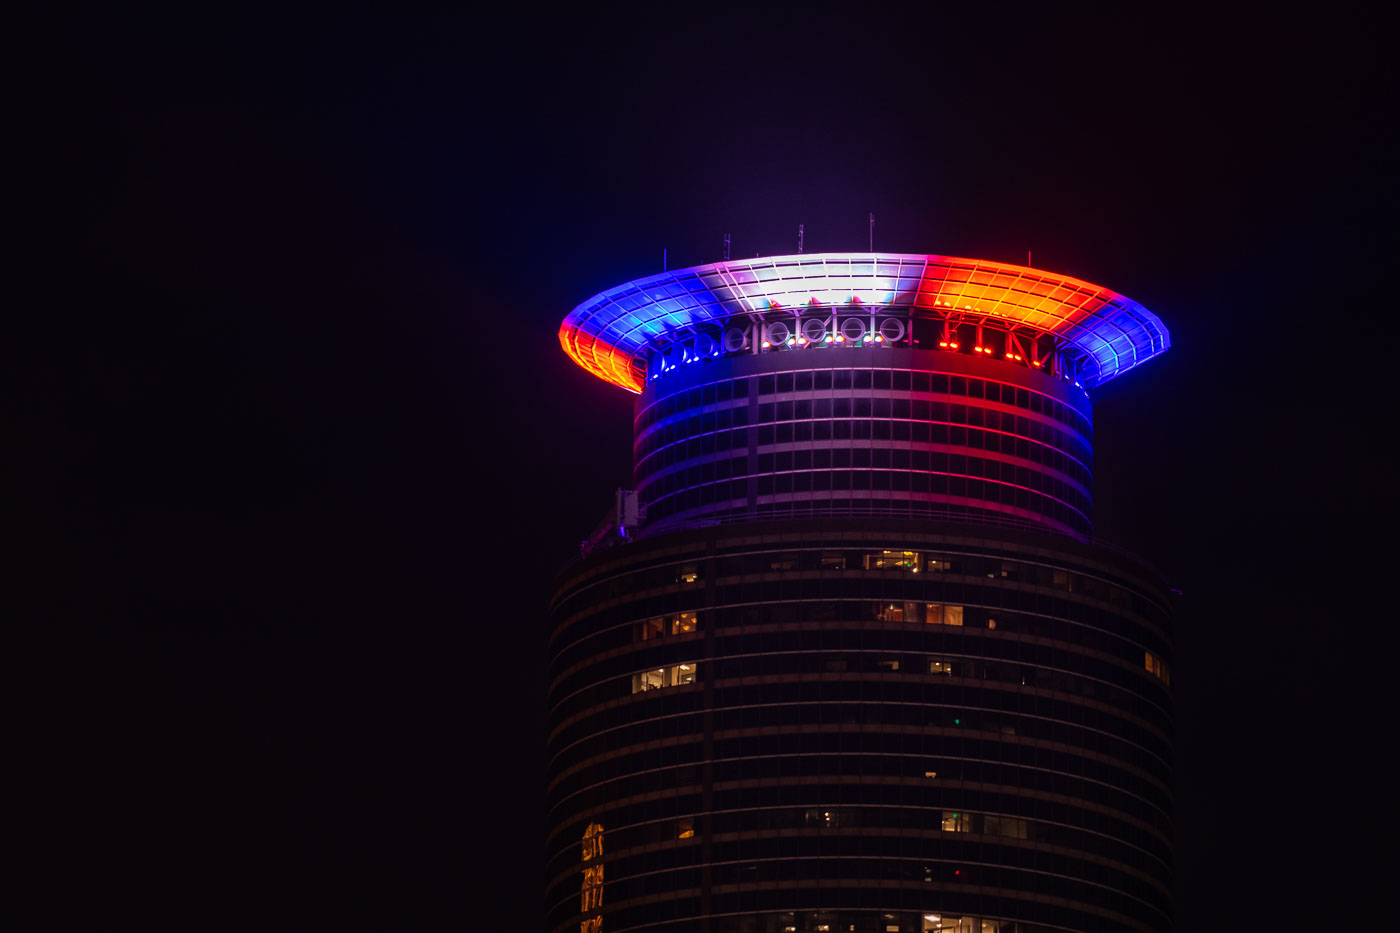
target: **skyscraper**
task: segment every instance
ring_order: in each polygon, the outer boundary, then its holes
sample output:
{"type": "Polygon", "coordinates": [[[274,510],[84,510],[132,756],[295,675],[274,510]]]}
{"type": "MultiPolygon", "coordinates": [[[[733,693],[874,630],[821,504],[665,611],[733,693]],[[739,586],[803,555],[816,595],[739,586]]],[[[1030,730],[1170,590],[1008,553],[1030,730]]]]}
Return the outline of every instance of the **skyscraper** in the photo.
{"type": "Polygon", "coordinates": [[[1171,618],[1165,585],[1149,566],[1091,538],[1092,410],[1087,392],[1167,350],[1163,323],[1133,300],[1087,282],[1026,267],[932,255],[814,254],[717,263],[633,280],[584,302],[565,318],[559,339],[575,362],[637,396],[633,484],[556,583],[550,636],[547,913],[549,933],[904,931],[1166,930],[1171,928],[1172,753],[1171,618]]]}

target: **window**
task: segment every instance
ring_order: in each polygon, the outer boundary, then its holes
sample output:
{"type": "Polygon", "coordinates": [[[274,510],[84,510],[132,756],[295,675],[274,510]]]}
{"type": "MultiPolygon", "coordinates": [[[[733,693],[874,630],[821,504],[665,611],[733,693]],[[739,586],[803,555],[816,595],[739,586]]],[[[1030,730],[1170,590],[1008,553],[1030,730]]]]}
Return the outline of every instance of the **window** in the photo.
{"type": "Polygon", "coordinates": [[[676,836],[677,839],[686,839],[694,837],[694,822],[693,818],[686,817],[677,820],[675,824],[676,836]]]}
{"type": "Polygon", "coordinates": [[[683,612],[676,614],[657,617],[638,622],[634,631],[634,641],[644,641],[657,639],[672,635],[692,633],[698,631],[698,620],[695,612],[683,612]]]}
{"type": "Polygon", "coordinates": [[[970,822],[968,814],[962,812],[948,811],[942,811],[941,827],[942,831],[951,832],[970,832],[970,822]]]}
{"type": "Polygon", "coordinates": [[[819,559],[819,565],[822,569],[835,570],[842,570],[846,569],[846,559],[844,554],[836,553],[823,553],[819,559]]]}
{"type": "MultiPolygon", "coordinates": [[[[584,832],[582,850],[582,860],[585,864],[582,872],[581,897],[581,910],[586,913],[601,908],[603,898],[604,866],[600,864],[589,864],[602,855],[603,827],[596,823],[590,823],[584,832]]],[[[584,930],[588,930],[589,920],[584,920],[584,930]]],[[[599,925],[593,928],[601,929],[601,918],[592,918],[599,921],[599,925]]]]}
{"type": "Polygon", "coordinates": [[[1145,653],[1145,669],[1150,673],[1162,680],[1165,684],[1170,685],[1170,669],[1168,663],[1149,651],[1145,653]]]}
{"type": "Polygon", "coordinates": [[[984,833],[988,835],[998,835],[1021,839],[1029,839],[1027,822],[1023,819],[987,814],[983,819],[983,825],[984,833]]]}
{"type": "Polygon", "coordinates": [[[900,668],[900,662],[896,659],[881,659],[877,661],[877,668],[884,671],[898,671],[900,668]]]}
{"type": "Polygon", "coordinates": [[[694,683],[696,679],[697,666],[695,661],[678,665],[645,671],[632,675],[632,693],[637,693],[694,683]]]}
{"type": "Polygon", "coordinates": [[[927,624],[942,624],[956,626],[962,626],[964,617],[964,607],[935,603],[929,603],[926,607],[925,617],[927,624]]]}
{"type": "Polygon", "coordinates": [[[902,570],[918,573],[922,568],[922,556],[919,552],[909,551],[884,550],[867,553],[864,557],[864,569],[889,569],[902,570]]]}
{"type": "Polygon", "coordinates": [[[930,658],[929,665],[929,673],[938,675],[949,676],[953,675],[953,663],[950,658],[930,658]]]}
{"type": "Polygon", "coordinates": [[[874,604],[872,608],[874,619],[878,621],[895,622],[905,621],[904,608],[906,603],[900,602],[879,602],[874,604]]]}
{"type": "Polygon", "coordinates": [[[926,569],[930,572],[945,572],[950,571],[952,566],[950,561],[931,557],[926,560],[926,569]]]}
{"type": "Polygon", "coordinates": [[[847,669],[847,661],[844,659],[826,659],[824,662],[824,670],[827,672],[845,672],[847,669]]]}
{"type": "Polygon", "coordinates": [[[682,564],[678,571],[677,582],[688,584],[693,584],[699,581],[698,564],[682,564]]]}
{"type": "Polygon", "coordinates": [[[770,561],[770,570],[777,571],[790,571],[798,569],[798,560],[794,557],[785,557],[770,561]]]}
{"type": "Polygon", "coordinates": [[[812,808],[804,811],[804,823],[808,826],[824,828],[837,828],[845,822],[846,813],[840,810],[821,808],[812,808]]]}

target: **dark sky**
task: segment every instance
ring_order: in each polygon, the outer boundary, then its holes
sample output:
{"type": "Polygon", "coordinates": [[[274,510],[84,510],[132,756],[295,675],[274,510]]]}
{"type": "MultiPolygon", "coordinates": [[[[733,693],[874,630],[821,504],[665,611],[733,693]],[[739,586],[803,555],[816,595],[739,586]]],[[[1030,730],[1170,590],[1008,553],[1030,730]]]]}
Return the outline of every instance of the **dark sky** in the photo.
{"type": "Polygon", "coordinates": [[[540,925],[544,600],[550,579],[629,477],[631,397],[577,370],[558,349],[557,324],[572,306],[605,287],[661,268],[716,260],[727,230],[736,256],[792,252],[802,222],[808,251],[864,249],[867,211],[877,214],[876,248],[1024,262],[1102,283],[1146,304],[1171,328],[1172,352],[1096,392],[1098,533],[1162,566],[1178,589],[1179,929],[1272,929],[1301,922],[1369,929],[1393,858],[1397,555],[1391,313],[1395,215],[1394,76],[1380,23],[1327,12],[1098,9],[931,6],[917,16],[859,4],[750,11],[698,5],[623,13],[514,4],[486,15],[285,18],[194,9],[143,18],[126,11],[22,25],[11,41],[37,53],[17,86],[13,321],[27,338],[10,344],[8,486],[23,634],[19,745],[9,764],[26,778],[22,809],[35,825],[22,879],[55,930],[92,915],[162,929],[537,929],[540,925]]]}

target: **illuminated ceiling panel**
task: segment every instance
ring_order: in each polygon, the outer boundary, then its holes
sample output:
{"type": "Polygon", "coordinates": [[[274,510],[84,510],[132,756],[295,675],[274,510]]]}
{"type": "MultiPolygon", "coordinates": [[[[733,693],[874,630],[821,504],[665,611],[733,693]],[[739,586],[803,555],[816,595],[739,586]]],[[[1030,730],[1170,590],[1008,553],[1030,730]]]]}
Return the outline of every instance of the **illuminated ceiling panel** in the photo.
{"type": "Polygon", "coordinates": [[[558,334],[565,352],[583,367],[607,381],[638,393],[642,387],[642,366],[636,360],[648,342],[694,325],[721,322],[729,318],[759,318],[774,311],[808,305],[920,309],[939,317],[955,311],[966,321],[984,320],[1050,335],[1085,360],[1081,380],[1085,388],[1100,385],[1169,348],[1169,332],[1156,316],[1129,298],[1079,279],[1012,264],[933,255],[902,254],[828,253],[754,258],[679,269],[621,284],[580,304],[565,319],[558,334]]]}

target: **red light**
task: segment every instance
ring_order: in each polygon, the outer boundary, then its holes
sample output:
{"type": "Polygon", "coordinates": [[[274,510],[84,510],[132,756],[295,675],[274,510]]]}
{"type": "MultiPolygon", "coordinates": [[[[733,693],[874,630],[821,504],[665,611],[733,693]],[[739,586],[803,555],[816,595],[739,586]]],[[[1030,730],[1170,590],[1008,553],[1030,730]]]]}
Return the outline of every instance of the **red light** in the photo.
{"type": "Polygon", "coordinates": [[[951,342],[949,346],[953,349],[958,349],[959,345],[959,344],[955,342],[951,342]]]}
{"type": "Polygon", "coordinates": [[[950,344],[946,341],[940,341],[938,345],[942,348],[947,348],[950,344]]]}
{"type": "Polygon", "coordinates": [[[1032,365],[1036,367],[1040,367],[1042,364],[1038,361],[1034,361],[1033,360],[1032,365]]]}
{"type": "Polygon", "coordinates": [[[954,873],[956,877],[957,876],[960,875],[960,870],[957,869],[956,868],[954,873]]]}
{"type": "Polygon", "coordinates": [[[1006,351],[1005,357],[1009,359],[1014,359],[1014,356],[1012,352],[1008,351],[1007,353],[1006,351]]]}

